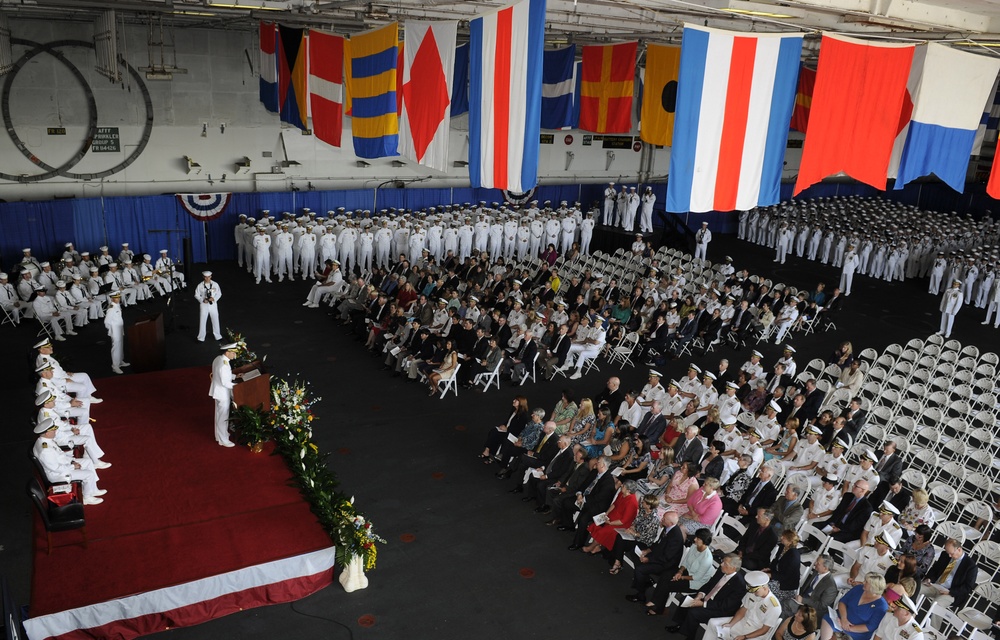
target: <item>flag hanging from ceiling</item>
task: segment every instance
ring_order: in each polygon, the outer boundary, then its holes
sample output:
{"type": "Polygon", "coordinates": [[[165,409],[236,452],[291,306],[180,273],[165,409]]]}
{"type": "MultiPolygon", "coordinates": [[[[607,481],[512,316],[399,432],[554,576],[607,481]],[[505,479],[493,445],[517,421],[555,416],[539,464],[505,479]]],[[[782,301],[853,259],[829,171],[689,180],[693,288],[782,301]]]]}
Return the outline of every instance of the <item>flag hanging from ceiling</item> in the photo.
{"type": "Polygon", "coordinates": [[[537,185],[545,18],[545,0],[521,0],[514,4],[472,20],[470,24],[470,73],[469,166],[471,186],[504,189],[521,194],[537,185]]]}
{"type": "Polygon", "coordinates": [[[352,36],[350,43],[350,73],[348,77],[352,114],[351,122],[355,153],[360,158],[374,158],[398,155],[398,124],[396,90],[397,86],[398,34],[398,22],[381,28],[352,36]]]}
{"type": "Polygon", "coordinates": [[[465,43],[456,48],[452,87],[451,108],[451,116],[454,117],[467,113],[469,109],[469,53],[470,47],[469,43],[465,43]]]}
{"type": "Polygon", "coordinates": [[[914,45],[873,43],[837,35],[823,34],[816,80],[795,194],[831,175],[844,172],[859,181],[879,189],[884,189],[893,143],[897,134],[914,50],[914,45]]]}
{"type": "Polygon", "coordinates": [[[558,49],[546,50],[544,54],[542,96],[541,129],[560,129],[572,127],[574,96],[575,44],[558,49]]]}
{"type": "Polygon", "coordinates": [[[991,98],[982,115],[979,126],[977,130],[972,152],[973,157],[981,155],[981,149],[984,141],[996,142],[998,137],[998,129],[1000,129],[1000,93],[997,92],[1000,87],[1000,77],[998,77],[993,86],[991,93],[991,98]]]}
{"type": "Polygon", "coordinates": [[[582,60],[581,110],[579,128],[597,133],[629,133],[631,129],[632,102],[635,76],[637,41],[611,45],[589,45],[583,47],[582,60]]]}
{"type": "Polygon", "coordinates": [[[582,62],[576,62],[574,73],[574,92],[573,113],[571,123],[571,128],[579,128],[580,115],[581,107],[580,100],[582,85],[582,62]]]}
{"type": "Polygon", "coordinates": [[[275,113],[279,113],[277,61],[276,54],[277,34],[276,25],[272,23],[260,22],[259,27],[259,89],[260,99],[267,110],[275,113]]]}
{"type": "Polygon", "coordinates": [[[901,108],[892,150],[887,171],[887,179],[893,179],[897,177],[901,158],[913,110],[913,97],[916,93],[922,71],[926,47],[915,47],[909,74],[901,108]]]}
{"type": "Polygon", "coordinates": [[[419,163],[442,172],[447,170],[448,160],[452,89],[458,21],[407,21],[405,25],[404,64],[402,75],[402,104],[400,124],[400,154],[419,163]]]}
{"type": "Polygon", "coordinates": [[[923,47],[925,51],[920,78],[913,96],[913,108],[894,188],[899,189],[912,180],[932,173],[959,193],[963,192],[969,162],[983,108],[1000,71],[1000,59],[956,50],[942,44],[930,43],[923,47]]]}
{"type": "Polygon", "coordinates": [[[800,70],[797,89],[790,127],[802,133],[806,133],[815,83],[816,79],[816,71],[803,66],[800,70]]]}
{"type": "Polygon", "coordinates": [[[340,147],[343,124],[344,87],[343,82],[343,50],[344,38],[320,31],[312,30],[309,37],[309,91],[313,133],[319,139],[335,147],[340,147]]]}
{"type": "Polygon", "coordinates": [[[797,81],[803,34],[744,34],[685,24],[682,41],[676,110],[667,194],[667,210],[675,212],[694,212],[742,210],[775,204],[780,201],[780,182],[797,81]]]}
{"type": "Polygon", "coordinates": [[[640,136],[643,141],[654,145],[671,146],[674,126],[681,47],[649,44],[646,50],[646,60],[640,124],[640,136]]]}
{"type": "Polygon", "coordinates": [[[281,121],[285,122],[304,130],[307,129],[308,110],[307,93],[307,70],[308,30],[290,28],[279,25],[277,45],[278,83],[278,95],[281,121]]]}

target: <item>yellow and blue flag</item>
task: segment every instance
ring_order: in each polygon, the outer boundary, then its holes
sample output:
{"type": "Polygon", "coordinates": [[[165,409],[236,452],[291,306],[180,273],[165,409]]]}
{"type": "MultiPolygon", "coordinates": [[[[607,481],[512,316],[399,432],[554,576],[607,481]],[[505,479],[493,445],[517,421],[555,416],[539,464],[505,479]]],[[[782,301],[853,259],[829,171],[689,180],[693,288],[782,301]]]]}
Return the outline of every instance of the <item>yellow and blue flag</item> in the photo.
{"type": "Polygon", "coordinates": [[[350,39],[349,54],[350,72],[347,76],[352,114],[352,126],[355,154],[362,158],[374,158],[398,155],[397,74],[398,50],[398,22],[355,36],[350,39]]]}

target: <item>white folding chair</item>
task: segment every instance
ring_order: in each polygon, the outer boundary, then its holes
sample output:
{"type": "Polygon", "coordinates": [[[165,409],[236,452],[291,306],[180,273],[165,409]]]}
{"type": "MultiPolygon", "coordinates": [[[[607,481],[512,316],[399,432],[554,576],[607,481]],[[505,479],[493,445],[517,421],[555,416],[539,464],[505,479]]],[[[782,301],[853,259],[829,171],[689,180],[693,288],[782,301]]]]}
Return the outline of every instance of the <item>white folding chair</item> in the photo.
{"type": "Polygon", "coordinates": [[[958,634],[960,638],[967,625],[957,614],[941,606],[937,602],[933,602],[925,616],[919,624],[924,633],[925,640],[946,640],[953,634],[958,634]]]}
{"type": "Polygon", "coordinates": [[[457,398],[458,392],[458,386],[457,384],[459,371],[462,365],[458,362],[451,377],[447,379],[438,381],[438,387],[441,391],[440,399],[444,398],[450,390],[457,398]]]}
{"type": "Polygon", "coordinates": [[[974,589],[967,602],[967,606],[958,612],[958,617],[974,628],[972,638],[975,638],[976,630],[988,630],[992,624],[991,616],[987,615],[1000,600],[1000,584],[992,582],[983,582],[974,589]]]}
{"type": "Polygon", "coordinates": [[[520,381],[519,380],[519,385],[523,385],[530,378],[532,383],[536,382],[536,373],[537,361],[540,354],[536,352],[534,357],[530,365],[525,367],[525,372],[520,381]]]}
{"type": "Polygon", "coordinates": [[[473,385],[476,386],[483,384],[483,390],[484,392],[489,390],[490,386],[495,385],[498,390],[500,389],[500,370],[504,361],[501,360],[492,371],[477,374],[473,381],[473,385]]]}
{"type": "Polygon", "coordinates": [[[958,496],[957,490],[949,485],[940,484],[931,488],[928,488],[929,504],[938,521],[944,520],[949,517],[957,502],[958,496]]]}
{"type": "Polygon", "coordinates": [[[901,479],[904,485],[912,490],[925,488],[927,484],[927,479],[924,473],[916,469],[911,468],[903,471],[901,475],[901,479]]]}
{"type": "Polygon", "coordinates": [[[613,364],[620,362],[621,366],[627,365],[632,367],[636,366],[631,359],[637,347],[639,340],[639,335],[635,332],[629,332],[624,338],[622,343],[608,351],[608,361],[613,364]]]}
{"type": "Polygon", "coordinates": [[[738,545],[739,541],[748,528],[740,522],[740,520],[724,512],[714,528],[713,535],[713,547],[725,553],[732,553],[738,545]]]}

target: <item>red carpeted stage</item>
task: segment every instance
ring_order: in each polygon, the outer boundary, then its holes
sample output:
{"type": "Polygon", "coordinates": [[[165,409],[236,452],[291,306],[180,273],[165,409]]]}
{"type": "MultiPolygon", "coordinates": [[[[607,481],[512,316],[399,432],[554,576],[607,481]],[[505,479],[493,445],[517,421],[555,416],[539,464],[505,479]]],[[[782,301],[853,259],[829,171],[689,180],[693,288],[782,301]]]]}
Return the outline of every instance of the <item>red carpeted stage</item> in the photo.
{"type": "Polygon", "coordinates": [[[289,485],[290,475],[281,456],[252,453],[244,447],[222,448],[213,441],[213,401],[208,397],[209,367],[110,378],[96,382],[98,393],[106,402],[92,407],[95,430],[112,468],[100,472],[100,487],[108,491],[103,504],[86,507],[87,549],[83,548],[79,530],[52,534],[53,552],[46,556],[45,532],[39,517],[35,522],[35,547],[30,616],[25,625],[32,640],[48,638],[130,638],[176,626],[193,625],[251,607],[299,599],[328,585],[333,579],[334,549],[297,489],[289,485]]]}

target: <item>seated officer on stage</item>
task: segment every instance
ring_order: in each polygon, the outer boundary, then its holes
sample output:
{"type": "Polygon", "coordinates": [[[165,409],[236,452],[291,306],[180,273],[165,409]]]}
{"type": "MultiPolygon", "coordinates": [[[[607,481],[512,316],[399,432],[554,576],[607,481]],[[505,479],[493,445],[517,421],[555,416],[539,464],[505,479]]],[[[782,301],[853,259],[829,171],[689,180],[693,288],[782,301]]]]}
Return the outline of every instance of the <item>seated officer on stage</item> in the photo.
{"type": "Polygon", "coordinates": [[[97,487],[99,479],[91,461],[85,458],[74,460],[71,454],[61,450],[55,442],[57,426],[50,420],[45,420],[35,427],[34,432],[40,435],[31,451],[44,471],[47,480],[51,483],[64,483],[78,480],[82,481],[83,501],[84,505],[95,505],[103,502],[102,496],[108,492],[97,487]]]}

